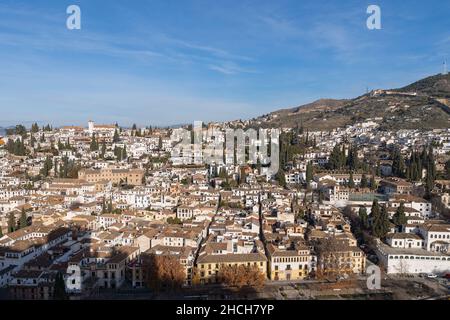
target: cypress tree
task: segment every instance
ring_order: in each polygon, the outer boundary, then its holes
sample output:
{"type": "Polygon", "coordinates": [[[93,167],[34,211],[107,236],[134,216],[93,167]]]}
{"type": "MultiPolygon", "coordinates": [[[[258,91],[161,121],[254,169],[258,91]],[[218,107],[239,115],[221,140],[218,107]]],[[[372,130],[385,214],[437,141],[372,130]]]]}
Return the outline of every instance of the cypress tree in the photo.
{"type": "Polygon", "coordinates": [[[21,215],[19,222],[19,228],[21,229],[27,227],[28,224],[27,219],[26,213],[24,208],[22,208],[21,215]]]}
{"type": "Polygon", "coordinates": [[[112,199],[111,198],[108,204],[107,211],[108,213],[112,213],[113,209],[112,199]]]}
{"type": "Polygon", "coordinates": [[[370,181],[370,189],[373,191],[375,191],[377,188],[375,177],[376,176],[372,175],[370,181]]]}
{"type": "Polygon", "coordinates": [[[395,225],[399,227],[404,226],[407,222],[407,218],[405,214],[405,211],[404,204],[402,201],[400,205],[397,209],[396,212],[393,217],[393,221],[395,225]]]}
{"type": "Polygon", "coordinates": [[[124,146],[122,150],[122,159],[127,159],[128,157],[126,147],[124,146]]]}
{"type": "Polygon", "coordinates": [[[63,150],[64,148],[64,146],[60,140],[59,138],[58,140],[58,144],[57,142],[58,150],[63,150]]]}
{"type": "Polygon", "coordinates": [[[369,223],[368,219],[367,210],[365,207],[361,206],[359,209],[358,215],[360,219],[362,227],[365,229],[368,229],[369,227],[369,223]]]}
{"type": "Polygon", "coordinates": [[[308,185],[309,185],[309,184],[313,179],[313,167],[311,162],[308,162],[306,169],[306,181],[308,185]]]}
{"type": "Polygon", "coordinates": [[[119,133],[117,129],[116,128],[114,134],[113,138],[113,142],[116,143],[120,141],[120,138],[119,133]]]}
{"type": "Polygon", "coordinates": [[[375,237],[380,238],[384,238],[389,231],[389,218],[386,206],[385,205],[381,206],[381,211],[377,200],[376,203],[374,201],[372,216],[372,233],[375,237]]]}
{"type": "Polygon", "coordinates": [[[284,189],[286,186],[285,174],[284,170],[280,168],[275,177],[281,187],[282,186],[284,189]]]}
{"type": "Polygon", "coordinates": [[[46,161],[45,159],[43,167],[40,172],[44,177],[48,177],[52,168],[53,168],[53,163],[52,159],[48,156],[47,155],[46,161]]]}
{"type": "Polygon", "coordinates": [[[448,160],[445,164],[445,174],[448,180],[449,178],[450,180],[450,160],[448,160]]]}
{"type": "Polygon", "coordinates": [[[63,276],[61,272],[58,272],[56,275],[54,285],[54,300],[66,300],[68,299],[68,295],[66,291],[66,287],[65,282],[63,276]]]}
{"type": "Polygon", "coordinates": [[[101,155],[102,158],[104,158],[106,151],[106,144],[105,139],[102,144],[101,155]]]}
{"type": "Polygon", "coordinates": [[[367,178],[365,174],[363,174],[361,179],[361,183],[360,184],[361,188],[366,188],[368,187],[368,183],[367,178]]]}
{"type": "Polygon", "coordinates": [[[39,127],[37,123],[34,123],[31,128],[31,132],[34,133],[40,132],[39,131],[39,127]]]}
{"type": "Polygon", "coordinates": [[[31,147],[35,148],[34,147],[37,141],[35,137],[32,135],[31,134],[30,143],[31,147]]]}
{"type": "Polygon", "coordinates": [[[11,233],[15,231],[16,229],[16,220],[14,215],[12,211],[9,215],[8,222],[8,233],[11,233]]]}
{"type": "Polygon", "coordinates": [[[106,202],[104,197],[103,196],[102,209],[102,214],[105,214],[107,209],[106,206],[106,202]]]}
{"type": "Polygon", "coordinates": [[[341,169],[345,163],[345,155],[340,145],[336,144],[331,153],[329,159],[328,165],[328,169],[332,170],[341,169]]]}
{"type": "Polygon", "coordinates": [[[405,173],[405,163],[402,155],[400,151],[396,148],[395,148],[392,154],[393,165],[392,166],[392,172],[394,176],[400,177],[404,177],[405,173]]]}
{"type": "Polygon", "coordinates": [[[355,184],[353,176],[353,172],[350,173],[350,174],[348,186],[353,189],[355,186],[355,184]]]}
{"type": "Polygon", "coordinates": [[[99,148],[98,144],[96,140],[95,134],[93,134],[92,137],[90,147],[90,151],[97,151],[99,148]]]}
{"type": "Polygon", "coordinates": [[[349,151],[349,155],[347,159],[347,166],[352,170],[357,170],[359,167],[358,151],[356,147],[357,146],[352,146],[349,151]]]}

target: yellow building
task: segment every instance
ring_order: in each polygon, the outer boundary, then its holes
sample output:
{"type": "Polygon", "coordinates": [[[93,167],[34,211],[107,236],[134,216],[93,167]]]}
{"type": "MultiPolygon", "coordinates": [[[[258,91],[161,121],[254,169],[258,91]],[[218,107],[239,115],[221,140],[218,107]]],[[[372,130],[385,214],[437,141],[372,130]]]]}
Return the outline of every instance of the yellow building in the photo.
{"type": "Polygon", "coordinates": [[[302,245],[298,245],[293,248],[286,248],[283,246],[276,246],[273,244],[268,244],[267,248],[269,256],[269,276],[270,280],[278,281],[301,280],[308,276],[309,273],[314,269],[313,256],[311,253],[310,249],[302,245]]]}
{"type": "Polygon", "coordinates": [[[144,176],[144,170],[138,169],[113,169],[108,168],[104,169],[81,169],[78,174],[78,178],[85,180],[91,183],[95,183],[103,181],[109,181],[115,184],[125,183],[131,185],[142,185],[142,181],[144,176]]]}
{"type": "Polygon", "coordinates": [[[322,271],[324,275],[339,274],[364,274],[366,266],[366,259],[365,255],[362,250],[357,247],[348,247],[341,249],[338,251],[329,252],[324,254],[319,257],[319,264],[322,271]]]}
{"type": "Polygon", "coordinates": [[[257,253],[235,254],[202,254],[198,257],[197,264],[197,269],[199,273],[200,283],[204,284],[209,283],[215,283],[219,280],[217,277],[221,268],[225,266],[257,266],[263,275],[267,277],[267,259],[265,255],[259,252],[257,253]]]}

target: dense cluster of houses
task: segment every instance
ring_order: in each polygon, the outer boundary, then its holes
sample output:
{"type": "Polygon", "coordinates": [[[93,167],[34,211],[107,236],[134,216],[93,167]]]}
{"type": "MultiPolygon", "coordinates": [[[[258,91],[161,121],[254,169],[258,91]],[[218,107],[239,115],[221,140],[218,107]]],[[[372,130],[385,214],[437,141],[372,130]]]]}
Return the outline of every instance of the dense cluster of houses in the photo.
{"type": "MultiPolygon", "coordinates": [[[[284,165],[286,186],[282,187],[275,180],[275,176],[262,174],[260,168],[246,165],[223,164],[200,166],[172,163],[168,156],[177,141],[168,129],[121,129],[115,125],[97,125],[90,121],[87,128],[73,126],[27,133],[27,137],[13,134],[2,138],[2,146],[21,138],[28,151],[26,155],[15,155],[0,146],[0,287],[8,288],[13,298],[48,299],[52,297],[57,274],[63,274],[67,291],[76,294],[102,289],[115,289],[125,286],[136,288],[145,287],[147,282],[141,257],[147,254],[176,257],[185,272],[184,286],[192,285],[195,277],[202,284],[217,283],[222,267],[234,265],[254,266],[270,281],[291,281],[317,277],[322,273],[364,274],[367,264],[366,255],[351,230],[351,223],[343,213],[345,207],[357,212],[363,206],[369,213],[374,199],[386,206],[391,217],[402,203],[408,222],[401,231],[394,226],[383,243],[379,240],[377,254],[388,273],[444,272],[450,270],[450,224],[446,223],[433,204],[419,195],[423,186],[392,176],[392,161],[385,160],[385,147],[394,144],[406,149],[435,141],[438,159],[450,151],[450,131],[425,133],[413,131],[375,133],[376,125],[371,122],[329,133],[307,132],[318,141],[316,146],[284,165]],[[366,178],[363,173],[325,170],[332,149],[338,143],[345,143],[349,139],[360,146],[358,155],[362,161],[370,156],[379,156],[380,173],[366,178]],[[306,181],[308,163],[317,167],[310,181],[306,181]],[[363,181],[371,178],[376,187],[368,188],[363,181]],[[68,163],[77,174],[67,173],[68,163]],[[339,263],[330,263],[337,257],[339,263]]],[[[449,183],[445,180],[436,181],[436,188],[444,208],[449,208],[449,183]]]]}

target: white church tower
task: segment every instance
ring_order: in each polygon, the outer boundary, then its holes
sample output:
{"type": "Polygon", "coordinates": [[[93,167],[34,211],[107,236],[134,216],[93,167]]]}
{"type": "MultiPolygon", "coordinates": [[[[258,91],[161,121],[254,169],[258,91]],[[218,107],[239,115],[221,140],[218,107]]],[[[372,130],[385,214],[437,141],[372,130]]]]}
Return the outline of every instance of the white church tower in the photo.
{"type": "Polygon", "coordinates": [[[89,120],[88,123],[88,129],[90,134],[92,135],[94,132],[94,127],[95,125],[93,121],[91,120],[89,120]]]}

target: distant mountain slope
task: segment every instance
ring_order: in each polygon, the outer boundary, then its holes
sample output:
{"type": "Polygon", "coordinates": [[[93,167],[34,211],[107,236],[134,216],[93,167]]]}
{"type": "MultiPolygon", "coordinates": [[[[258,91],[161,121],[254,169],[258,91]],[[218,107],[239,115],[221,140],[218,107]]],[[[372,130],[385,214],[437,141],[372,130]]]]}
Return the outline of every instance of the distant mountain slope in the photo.
{"type": "Polygon", "coordinates": [[[441,75],[435,75],[418,81],[407,86],[403,88],[398,89],[395,91],[410,92],[417,92],[418,94],[422,94],[431,96],[439,98],[450,98],[450,74],[445,75],[439,74],[441,75]]]}
{"type": "Polygon", "coordinates": [[[273,127],[293,127],[300,124],[313,130],[328,130],[352,124],[370,119],[380,123],[382,128],[389,129],[425,129],[450,128],[450,75],[436,75],[421,80],[400,89],[388,90],[377,90],[354,99],[344,100],[323,99],[295,108],[279,110],[252,120],[252,126],[273,127]]]}

